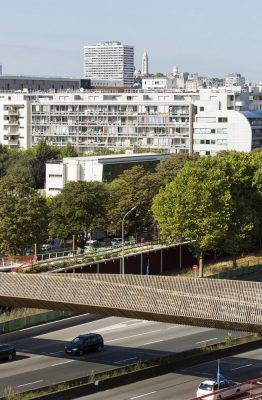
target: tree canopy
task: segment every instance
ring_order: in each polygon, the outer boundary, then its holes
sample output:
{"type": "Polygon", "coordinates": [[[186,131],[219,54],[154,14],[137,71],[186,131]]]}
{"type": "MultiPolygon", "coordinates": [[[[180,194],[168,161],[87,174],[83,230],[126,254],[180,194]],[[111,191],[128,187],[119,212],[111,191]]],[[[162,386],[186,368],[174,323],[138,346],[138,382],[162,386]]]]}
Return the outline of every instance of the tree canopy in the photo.
{"type": "Polygon", "coordinates": [[[45,198],[41,196],[25,182],[22,178],[14,177],[5,177],[0,180],[0,249],[9,253],[10,254],[16,254],[20,252],[26,247],[32,246],[34,244],[41,244],[47,236],[48,214],[45,198]]]}
{"type": "Polygon", "coordinates": [[[78,239],[78,243],[82,247],[89,233],[95,229],[100,227],[103,222],[108,196],[107,188],[105,184],[98,182],[87,182],[79,181],[77,182],[68,182],[59,194],[49,201],[50,208],[49,229],[49,233],[50,237],[58,237],[66,239],[75,235],[78,239]]]}

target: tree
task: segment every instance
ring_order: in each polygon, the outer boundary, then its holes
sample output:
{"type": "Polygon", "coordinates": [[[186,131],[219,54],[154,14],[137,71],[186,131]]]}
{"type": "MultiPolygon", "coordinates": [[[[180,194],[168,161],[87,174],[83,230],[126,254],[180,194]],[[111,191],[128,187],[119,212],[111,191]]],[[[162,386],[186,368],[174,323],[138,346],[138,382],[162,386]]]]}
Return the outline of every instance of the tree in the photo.
{"type": "Polygon", "coordinates": [[[126,232],[133,232],[152,225],[153,221],[151,206],[153,197],[158,191],[158,184],[153,173],[146,172],[143,166],[139,165],[125,171],[109,185],[110,189],[110,199],[108,207],[108,230],[110,234],[120,234],[122,219],[125,213],[134,206],[136,206],[135,212],[129,215],[125,223],[125,228],[126,232]]]}
{"type": "MultiPolygon", "coordinates": [[[[229,184],[225,169],[221,168],[221,162],[214,157],[207,157],[196,162],[192,162],[185,164],[184,168],[178,173],[175,179],[159,192],[153,200],[153,214],[159,228],[161,237],[170,242],[193,241],[191,246],[201,261],[205,252],[217,248],[225,238],[231,214],[231,197],[229,184]]],[[[199,275],[203,275],[202,263],[200,263],[200,268],[199,275]]]]}
{"type": "Polygon", "coordinates": [[[99,227],[104,223],[105,209],[108,199],[108,192],[105,184],[98,182],[87,182],[79,181],[77,182],[70,182],[65,185],[60,194],[59,194],[50,201],[50,214],[49,233],[50,237],[58,237],[66,239],[74,235],[78,238],[78,242],[81,247],[83,247],[88,234],[99,227]]]}
{"type": "Polygon", "coordinates": [[[34,178],[35,183],[35,187],[36,189],[40,189],[44,188],[46,168],[46,163],[47,161],[52,159],[56,159],[60,156],[58,147],[50,146],[43,140],[40,140],[34,150],[35,157],[32,161],[31,164],[32,170],[32,174],[34,178]]]}
{"type": "Polygon", "coordinates": [[[0,249],[9,253],[10,254],[16,254],[26,247],[32,246],[34,243],[41,244],[47,236],[47,228],[48,222],[47,220],[48,212],[45,200],[20,177],[5,177],[0,180],[0,249]]]}
{"type": "Polygon", "coordinates": [[[5,176],[8,163],[10,155],[10,151],[8,147],[1,144],[0,145],[0,178],[4,176],[5,176]]]}
{"type": "Polygon", "coordinates": [[[35,181],[32,173],[32,169],[31,164],[34,158],[33,153],[31,149],[26,150],[20,149],[13,149],[10,153],[5,175],[8,176],[13,176],[20,177],[24,178],[27,183],[32,187],[36,186],[35,185],[35,181]]]}
{"type": "Polygon", "coordinates": [[[156,177],[159,181],[159,186],[162,186],[173,181],[177,175],[178,173],[184,166],[188,161],[195,161],[199,159],[199,155],[195,154],[178,153],[171,156],[164,160],[163,160],[157,165],[156,170],[156,177]]]}
{"type": "MultiPolygon", "coordinates": [[[[217,155],[225,162],[226,170],[230,187],[231,199],[231,217],[228,224],[227,235],[223,244],[224,250],[231,254],[233,261],[233,266],[236,267],[236,256],[242,251],[250,248],[259,234],[259,224],[261,227],[261,208],[262,204],[259,192],[259,184],[255,185],[255,180],[259,170],[256,162],[254,162],[254,156],[249,153],[245,153],[233,151],[226,154],[217,155]]],[[[255,159],[258,161],[259,154],[255,159]]]]}

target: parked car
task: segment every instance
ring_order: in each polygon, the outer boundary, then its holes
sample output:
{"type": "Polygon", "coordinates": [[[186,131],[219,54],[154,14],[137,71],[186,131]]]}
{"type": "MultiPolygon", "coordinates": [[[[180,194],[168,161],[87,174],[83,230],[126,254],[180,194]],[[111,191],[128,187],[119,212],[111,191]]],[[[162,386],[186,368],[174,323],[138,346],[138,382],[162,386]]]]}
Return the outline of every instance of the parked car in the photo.
{"type": "Polygon", "coordinates": [[[206,397],[205,400],[215,400],[219,399],[228,398],[228,396],[236,396],[240,390],[240,388],[236,387],[236,383],[230,380],[224,380],[220,381],[218,389],[218,384],[216,380],[206,380],[201,383],[198,388],[196,395],[198,397],[204,396],[210,394],[210,396],[206,397]],[[221,390],[223,389],[227,389],[220,393],[216,394],[215,391],[221,390]]]}
{"type": "Polygon", "coordinates": [[[67,354],[74,355],[78,355],[80,356],[86,353],[97,350],[97,351],[101,351],[102,350],[104,346],[104,342],[102,336],[98,334],[94,333],[89,333],[87,334],[83,334],[78,336],[65,346],[65,351],[67,354]]]}
{"type": "Polygon", "coordinates": [[[6,360],[11,361],[16,355],[16,350],[14,346],[7,344],[0,344],[0,360],[6,360]]]}
{"type": "Polygon", "coordinates": [[[120,247],[122,244],[122,239],[117,237],[115,239],[114,237],[111,241],[111,242],[113,248],[120,247]]]}

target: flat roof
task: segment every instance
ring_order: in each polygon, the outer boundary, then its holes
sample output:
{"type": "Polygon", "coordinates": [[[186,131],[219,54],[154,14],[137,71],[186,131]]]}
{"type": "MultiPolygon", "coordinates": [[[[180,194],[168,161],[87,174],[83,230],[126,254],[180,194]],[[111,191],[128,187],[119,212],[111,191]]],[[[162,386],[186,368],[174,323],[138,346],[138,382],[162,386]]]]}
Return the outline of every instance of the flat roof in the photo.
{"type": "Polygon", "coordinates": [[[141,153],[139,154],[129,154],[109,155],[93,156],[87,157],[89,156],[83,157],[69,157],[63,158],[63,162],[66,162],[71,160],[74,161],[97,161],[98,163],[107,164],[119,163],[136,162],[140,160],[143,161],[148,161],[161,160],[166,158],[171,155],[168,153],[141,153]]]}

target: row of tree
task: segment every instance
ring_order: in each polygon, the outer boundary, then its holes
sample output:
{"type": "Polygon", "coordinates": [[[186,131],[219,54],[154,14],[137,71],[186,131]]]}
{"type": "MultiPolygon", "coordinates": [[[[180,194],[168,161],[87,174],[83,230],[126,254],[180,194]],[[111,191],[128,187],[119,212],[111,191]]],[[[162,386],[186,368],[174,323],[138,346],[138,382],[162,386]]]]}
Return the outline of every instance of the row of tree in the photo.
{"type": "Polygon", "coordinates": [[[61,193],[53,198],[44,198],[25,181],[17,177],[5,176],[0,181],[0,248],[10,253],[16,253],[35,243],[41,244],[46,237],[70,238],[74,235],[78,238],[79,244],[83,246],[87,233],[103,228],[109,235],[120,235],[123,215],[135,205],[137,210],[128,216],[125,223],[125,233],[133,233],[152,226],[157,227],[161,238],[170,242],[192,241],[192,249],[200,258],[210,251],[231,254],[234,261],[239,252],[249,249],[260,241],[262,230],[262,152],[245,153],[230,152],[211,157],[200,158],[194,155],[175,155],[160,163],[154,172],[148,172],[140,165],[126,171],[109,184],[98,182],[71,182],[65,185],[61,193]]]}

